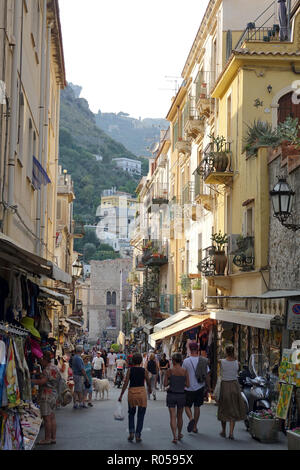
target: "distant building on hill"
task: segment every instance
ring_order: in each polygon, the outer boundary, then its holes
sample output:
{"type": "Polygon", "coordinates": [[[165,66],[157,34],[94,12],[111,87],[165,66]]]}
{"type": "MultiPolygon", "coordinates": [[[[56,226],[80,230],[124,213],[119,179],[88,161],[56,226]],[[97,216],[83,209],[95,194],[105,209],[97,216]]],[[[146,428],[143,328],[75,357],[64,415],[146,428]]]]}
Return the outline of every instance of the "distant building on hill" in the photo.
{"type": "Polygon", "coordinates": [[[140,176],[142,173],[141,163],[140,161],[126,158],[115,158],[111,161],[115,162],[118,167],[124,171],[129,173],[131,174],[135,174],[140,176]]]}

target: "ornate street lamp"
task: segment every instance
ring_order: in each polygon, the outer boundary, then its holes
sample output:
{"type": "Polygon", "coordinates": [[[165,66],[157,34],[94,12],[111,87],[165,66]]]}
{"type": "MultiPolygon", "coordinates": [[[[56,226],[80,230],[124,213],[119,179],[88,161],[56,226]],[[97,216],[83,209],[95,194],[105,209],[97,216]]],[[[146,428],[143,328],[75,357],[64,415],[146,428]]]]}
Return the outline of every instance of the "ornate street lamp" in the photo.
{"type": "Polygon", "coordinates": [[[287,182],[285,177],[280,176],[276,184],[270,194],[272,202],[274,215],[280,222],[283,226],[291,230],[296,231],[300,229],[300,225],[297,224],[287,223],[287,219],[291,216],[292,212],[291,210],[295,193],[291,188],[287,182]]]}

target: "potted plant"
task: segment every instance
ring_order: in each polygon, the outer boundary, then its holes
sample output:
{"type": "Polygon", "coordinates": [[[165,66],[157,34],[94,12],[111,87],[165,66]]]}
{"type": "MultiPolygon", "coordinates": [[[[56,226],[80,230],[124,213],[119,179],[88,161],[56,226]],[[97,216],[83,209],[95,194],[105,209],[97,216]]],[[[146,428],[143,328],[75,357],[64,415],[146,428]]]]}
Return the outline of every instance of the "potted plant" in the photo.
{"type": "Polygon", "coordinates": [[[278,441],[279,423],[278,419],[276,419],[275,412],[270,409],[266,410],[259,410],[255,412],[251,412],[249,415],[249,431],[251,435],[254,439],[258,439],[261,443],[273,443],[278,441]]]}
{"type": "Polygon", "coordinates": [[[213,165],[216,171],[224,172],[227,168],[229,160],[228,153],[225,149],[224,146],[226,139],[224,136],[219,136],[215,137],[212,135],[208,135],[211,140],[211,144],[213,144],[213,146],[214,150],[209,153],[209,157],[213,159],[213,165]]]}
{"type": "Polygon", "coordinates": [[[299,127],[298,122],[298,118],[292,119],[294,118],[288,116],[283,123],[279,123],[277,130],[277,134],[280,141],[283,159],[284,158],[291,155],[300,155],[300,138],[298,137],[299,127]]]}
{"type": "Polygon", "coordinates": [[[215,270],[218,275],[224,275],[225,270],[227,262],[227,257],[225,254],[224,246],[228,243],[228,238],[227,234],[222,235],[220,230],[219,233],[216,233],[212,235],[211,239],[216,245],[216,249],[214,254],[215,266],[215,270]]]}
{"type": "Polygon", "coordinates": [[[201,308],[202,294],[202,283],[201,278],[197,278],[193,280],[192,281],[192,286],[191,284],[192,294],[192,308],[197,309],[201,308]]]}
{"type": "Polygon", "coordinates": [[[181,288],[181,292],[183,296],[185,304],[187,305],[187,304],[191,298],[191,280],[188,275],[184,274],[183,273],[180,277],[180,279],[181,279],[179,284],[181,288]]]}
{"type": "Polygon", "coordinates": [[[155,258],[159,258],[160,256],[159,252],[158,247],[153,247],[151,251],[152,251],[152,256],[155,258]]]}
{"type": "Polygon", "coordinates": [[[287,430],[288,450],[300,450],[300,427],[296,427],[291,430],[287,430]]]}

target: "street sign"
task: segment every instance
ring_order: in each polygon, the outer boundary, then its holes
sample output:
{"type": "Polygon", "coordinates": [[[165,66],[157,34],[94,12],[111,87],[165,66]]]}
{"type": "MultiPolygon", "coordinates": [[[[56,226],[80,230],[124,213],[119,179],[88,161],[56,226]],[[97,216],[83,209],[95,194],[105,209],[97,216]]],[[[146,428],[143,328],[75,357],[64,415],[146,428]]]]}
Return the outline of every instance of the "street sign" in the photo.
{"type": "Polygon", "coordinates": [[[288,305],[287,325],[287,329],[290,330],[300,330],[300,302],[298,301],[293,301],[289,300],[288,305]]]}

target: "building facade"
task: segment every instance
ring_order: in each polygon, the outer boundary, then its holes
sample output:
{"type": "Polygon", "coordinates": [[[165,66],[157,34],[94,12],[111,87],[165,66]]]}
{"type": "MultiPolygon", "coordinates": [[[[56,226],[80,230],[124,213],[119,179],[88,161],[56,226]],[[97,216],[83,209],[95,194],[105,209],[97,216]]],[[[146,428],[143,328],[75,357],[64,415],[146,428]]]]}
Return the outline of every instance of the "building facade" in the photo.
{"type": "Polygon", "coordinates": [[[140,176],[142,172],[141,166],[141,162],[140,161],[126,158],[113,158],[112,161],[116,164],[118,168],[122,169],[123,171],[131,174],[140,176]]]}

